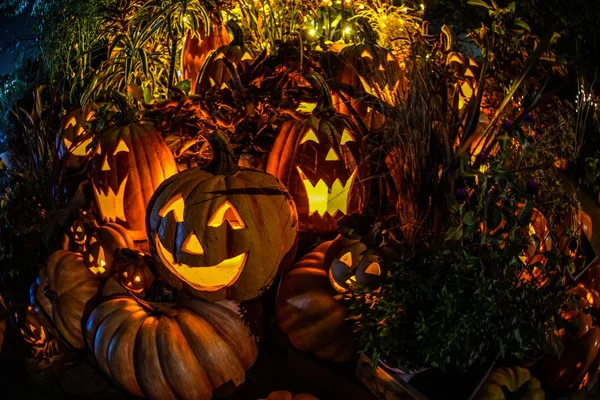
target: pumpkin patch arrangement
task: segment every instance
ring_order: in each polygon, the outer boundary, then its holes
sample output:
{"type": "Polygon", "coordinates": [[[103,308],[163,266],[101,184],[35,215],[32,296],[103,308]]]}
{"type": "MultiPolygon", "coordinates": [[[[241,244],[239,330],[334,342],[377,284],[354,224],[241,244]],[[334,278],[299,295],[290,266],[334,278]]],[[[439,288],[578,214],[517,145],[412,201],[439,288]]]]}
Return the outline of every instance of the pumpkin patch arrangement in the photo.
{"type": "Polygon", "coordinates": [[[547,395],[584,390],[600,376],[600,266],[591,266],[592,217],[579,208],[576,194],[560,185],[557,148],[575,147],[576,131],[558,132],[555,121],[568,121],[569,107],[539,108],[540,92],[556,68],[532,68],[536,61],[552,62],[551,41],[523,34],[523,19],[515,17],[514,5],[503,8],[485,0],[468,3],[485,8],[492,25],[467,36],[482,56],[465,55],[446,24],[439,38],[429,33],[422,9],[361,1],[291,3],[286,1],[144,2],[133,0],[99,10],[101,57],[78,42],[75,60],[95,60],[68,75],[74,82],[69,98],[80,96],[80,105],[60,104],[67,116],[55,119],[51,155],[34,153],[46,137],[28,141],[33,165],[52,164],[40,180],[52,200],[30,199],[47,228],[28,231],[39,243],[17,251],[43,251],[48,258],[36,264],[30,300],[12,302],[16,318],[0,321],[0,342],[5,328],[14,324],[36,370],[50,373],[86,364],[126,395],[156,399],[209,399],[233,394],[280,399],[317,399],[294,386],[261,388],[259,369],[289,369],[304,364],[346,373],[367,357],[377,369],[371,392],[380,397],[383,365],[409,388],[408,376],[422,377],[428,384],[416,388],[434,399],[437,375],[489,370],[472,388],[458,380],[445,389],[446,398],[505,399],[542,399],[547,395]],[[291,361],[261,357],[265,348],[291,361]],[[396,36],[388,27],[407,24],[396,36]]]}

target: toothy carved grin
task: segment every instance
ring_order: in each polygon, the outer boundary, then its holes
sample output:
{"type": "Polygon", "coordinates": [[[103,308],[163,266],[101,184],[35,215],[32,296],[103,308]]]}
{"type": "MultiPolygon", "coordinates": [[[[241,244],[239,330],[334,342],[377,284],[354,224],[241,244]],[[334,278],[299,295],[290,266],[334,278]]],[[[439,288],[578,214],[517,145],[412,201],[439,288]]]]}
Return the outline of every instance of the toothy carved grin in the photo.
{"type": "Polygon", "coordinates": [[[177,263],[174,259],[173,255],[163,245],[157,236],[156,243],[157,253],[163,264],[183,280],[198,290],[209,291],[215,291],[227,286],[229,286],[236,282],[244,268],[248,257],[248,251],[231,258],[226,259],[215,265],[202,267],[192,267],[183,263],[177,263]]]}
{"type": "Polygon", "coordinates": [[[103,219],[110,222],[114,222],[118,219],[124,222],[127,221],[124,212],[124,199],[125,189],[128,178],[128,176],[122,180],[116,193],[113,190],[109,185],[106,190],[99,189],[93,184],[93,189],[100,213],[103,219]]]}
{"type": "Polygon", "coordinates": [[[358,170],[356,167],[353,172],[343,186],[339,178],[334,181],[330,189],[321,178],[314,186],[310,181],[300,167],[296,167],[303,184],[306,191],[309,205],[309,215],[316,213],[321,217],[328,213],[331,217],[340,212],[346,216],[350,194],[351,189],[358,170]]]}

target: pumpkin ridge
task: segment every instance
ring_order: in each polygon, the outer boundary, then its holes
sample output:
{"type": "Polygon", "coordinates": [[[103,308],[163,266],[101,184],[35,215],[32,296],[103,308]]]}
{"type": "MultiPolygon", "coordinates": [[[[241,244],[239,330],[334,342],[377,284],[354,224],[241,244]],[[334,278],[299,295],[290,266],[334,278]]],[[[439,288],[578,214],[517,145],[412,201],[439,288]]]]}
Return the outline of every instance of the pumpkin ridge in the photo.
{"type": "Polygon", "coordinates": [[[68,265],[76,261],[77,258],[79,258],[77,253],[73,253],[63,250],[59,250],[52,253],[47,261],[45,276],[48,285],[50,289],[55,290],[57,280],[59,279],[62,268],[57,268],[64,262],[69,261],[68,265]],[[52,257],[56,254],[59,257],[52,257]]]}
{"type": "Polygon", "coordinates": [[[92,349],[98,363],[108,375],[112,377],[112,374],[110,370],[109,353],[110,344],[118,327],[127,321],[129,308],[133,305],[129,305],[110,314],[98,325],[94,332],[94,340],[92,349]]]}
{"type": "Polygon", "coordinates": [[[118,326],[112,335],[108,346],[107,357],[109,370],[114,372],[112,375],[119,385],[139,396],[143,396],[143,392],[139,386],[134,366],[134,354],[135,342],[133,342],[127,337],[121,338],[127,334],[136,337],[147,314],[145,310],[141,309],[127,314],[126,318],[118,326]],[[123,363],[127,364],[122,367],[120,367],[123,363]]]}
{"type": "MultiPolygon", "coordinates": [[[[231,363],[231,360],[217,359],[204,344],[214,341],[214,339],[220,340],[221,343],[227,345],[218,334],[211,323],[202,317],[198,317],[198,321],[192,321],[191,313],[183,308],[179,314],[175,317],[178,322],[178,326],[188,344],[193,342],[194,346],[189,346],[190,352],[194,358],[197,364],[202,365],[200,369],[208,386],[219,387],[228,381],[221,382],[218,378],[221,374],[216,374],[219,376],[213,376],[212,372],[219,371],[219,363],[227,361],[231,363]],[[214,335],[209,335],[204,332],[209,331],[214,335]],[[206,358],[209,365],[205,365],[206,358]],[[191,325],[200,325],[193,328],[191,325]],[[203,354],[210,357],[201,357],[203,354]],[[198,334],[202,331],[202,335],[198,334]]],[[[242,370],[245,375],[245,370],[242,370]]]]}
{"type": "Polygon", "coordinates": [[[126,307],[127,303],[129,303],[128,299],[124,297],[118,297],[108,300],[96,307],[93,313],[94,317],[90,316],[87,321],[85,328],[86,336],[88,345],[91,350],[94,351],[95,334],[102,322],[113,314],[112,309],[109,308],[113,303],[117,303],[118,308],[121,309],[126,307]]]}

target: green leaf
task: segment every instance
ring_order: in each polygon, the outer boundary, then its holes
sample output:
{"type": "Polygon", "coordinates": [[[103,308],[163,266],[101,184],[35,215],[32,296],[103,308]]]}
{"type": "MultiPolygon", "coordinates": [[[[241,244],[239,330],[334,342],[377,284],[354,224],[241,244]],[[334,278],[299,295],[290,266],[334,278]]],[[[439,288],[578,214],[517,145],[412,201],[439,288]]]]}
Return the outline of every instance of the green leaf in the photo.
{"type": "Polygon", "coordinates": [[[482,0],[469,0],[468,3],[469,5],[483,7],[488,9],[489,10],[493,10],[492,6],[489,5],[482,0]]]}
{"type": "Polygon", "coordinates": [[[183,91],[187,94],[189,94],[191,87],[191,81],[190,79],[186,79],[177,83],[175,86],[183,91]]]}
{"type": "Polygon", "coordinates": [[[472,226],[476,224],[476,221],[474,213],[471,211],[470,211],[466,213],[463,218],[463,223],[468,226],[472,226]]]}
{"type": "Polygon", "coordinates": [[[528,32],[531,32],[531,29],[529,25],[524,21],[520,18],[516,18],[514,22],[515,26],[516,26],[525,30],[528,32]]]}

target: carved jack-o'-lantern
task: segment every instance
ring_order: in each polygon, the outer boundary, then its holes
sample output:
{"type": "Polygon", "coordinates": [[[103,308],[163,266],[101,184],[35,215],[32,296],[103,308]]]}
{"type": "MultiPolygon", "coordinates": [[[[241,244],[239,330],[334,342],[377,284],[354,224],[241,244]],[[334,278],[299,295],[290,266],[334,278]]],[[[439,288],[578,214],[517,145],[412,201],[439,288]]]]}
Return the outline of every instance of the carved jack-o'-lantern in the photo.
{"type": "Polygon", "coordinates": [[[122,249],[119,253],[117,265],[117,273],[121,284],[131,293],[138,295],[148,290],[154,281],[155,277],[149,267],[152,262],[152,257],[143,253],[138,252],[127,249],[122,249]]]}
{"type": "Polygon", "coordinates": [[[50,335],[45,328],[38,317],[38,313],[34,310],[32,306],[28,306],[24,315],[18,315],[17,320],[21,337],[30,345],[38,347],[44,346],[50,335]]]}
{"type": "Polygon", "coordinates": [[[251,62],[254,58],[250,51],[244,45],[244,37],[241,28],[231,19],[227,24],[233,35],[233,39],[228,45],[219,47],[208,55],[196,82],[195,93],[199,94],[204,91],[213,87],[219,88],[229,88],[229,82],[231,77],[224,61],[224,58],[234,65],[245,65],[251,62]]]}
{"type": "Polygon", "coordinates": [[[96,218],[90,212],[79,210],[77,218],[75,220],[69,228],[68,236],[69,240],[69,251],[82,252],[85,250],[85,246],[90,234],[98,225],[96,218]]]}
{"type": "Polygon", "coordinates": [[[197,78],[210,52],[223,46],[229,43],[230,39],[226,26],[220,22],[217,18],[213,18],[209,34],[206,36],[204,28],[197,32],[197,37],[187,33],[183,45],[181,61],[181,67],[183,79],[190,79],[190,93],[195,93],[196,84],[197,78]]]}
{"type": "Polygon", "coordinates": [[[66,166],[70,168],[79,168],[82,161],[89,156],[91,150],[87,147],[91,144],[93,138],[91,134],[87,134],[83,124],[90,121],[94,118],[95,114],[93,110],[77,108],[69,113],[62,122],[61,129],[56,139],[56,143],[59,157],[66,161],[66,166]]]}
{"type": "Polygon", "coordinates": [[[103,133],[100,143],[92,159],[91,172],[93,190],[98,209],[103,220],[109,222],[116,222],[129,230],[134,240],[142,240],[146,239],[145,224],[145,213],[147,204],[155,190],[164,180],[177,172],[177,165],[171,152],[165,143],[160,133],[149,124],[139,124],[123,127],[113,128],[103,133]]]}
{"type": "MultiPolygon", "coordinates": [[[[336,111],[342,114],[351,115],[350,107],[352,107],[370,130],[379,128],[385,122],[382,114],[374,110],[361,100],[361,94],[366,93],[379,97],[386,94],[396,93],[400,83],[398,79],[399,63],[390,51],[377,45],[377,37],[367,20],[360,19],[356,21],[360,27],[361,33],[364,38],[363,42],[345,46],[338,55],[331,53],[324,53],[324,64],[328,70],[328,74],[341,86],[340,88],[344,95],[345,100],[335,92],[332,96],[332,101],[336,111]]],[[[383,97],[382,100],[392,100],[383,97]]]]}
{"type": "Polygon", "coordinates": [[[361,138],[356,127],[349,118],[336,114],[332,111],[329,92],[322,78],[313,73],[309,76],[321,85],[321,94],[324,105],[316,109],[323,108],[304,122],[288,121],[281,126],[268,160],[267,171],[277,177],[287,187],[294,199],[298,212],[300,223],[300,230],[316,233],[328,233],[336,230],[336,221],[346,215],[361,211],[365,201],[366,191],[361,181],[365,174],[361,167],[360,144],[361,138]]]}
{"type": "Polygon", "coordinates": [[[84,258],[84,262],[90,272],[95,275],[102,278],[106,278],[113,273],[114,261],[114,254],[117,249],[134,247],[133,239],[127,230],[121,226],[115,223],[110,223],[97,228],[95,232],[88,238],[85,251],[83,254],[84,258]]]}
{"type": "Polygon", "coordinates": [[[215,298],[225,296],[238,300],[244,300],[256,297],[271,284],[286,254],[294,253],[297,222],[295,207],[285,188],[272,176],[264,172],[237,167],[222,132],[216,132],[209,140],[213,148],[214,157],[207,169],[193,168],[180,173],[164,182],[156,191],[149,205],[147,226],[150,247],[159,262],[158,273],[176,288],[186,287],[199,296],[215,298]]]}

